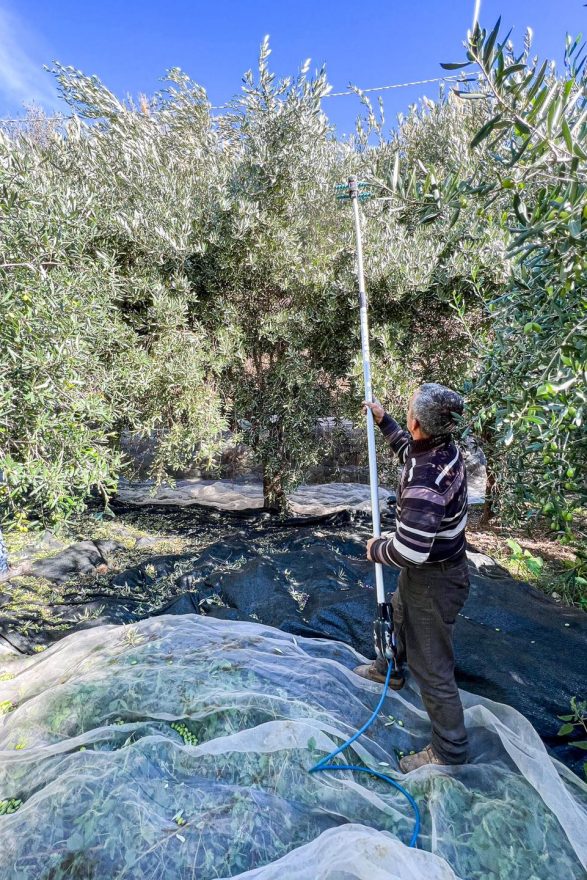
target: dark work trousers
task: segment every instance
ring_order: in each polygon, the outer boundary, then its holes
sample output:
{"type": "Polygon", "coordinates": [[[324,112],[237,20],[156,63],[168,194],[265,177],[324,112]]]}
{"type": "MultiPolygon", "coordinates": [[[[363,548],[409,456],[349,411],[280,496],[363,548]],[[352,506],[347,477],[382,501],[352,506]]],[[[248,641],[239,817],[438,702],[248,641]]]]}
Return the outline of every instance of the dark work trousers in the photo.
{"type": "Polygon", "coordinates": [[[454,623],[468,596],[469,582],[467,561],[425,565],[420,568],[403,568],[392,600],[398,664],[405,661],[419,686],[423,702],[432,723],[432,745],[435,752],[445,764],[462,764],[468,759],[468,740],[464,722],[463,710],[456,683],[453,638],[454,623]]]}

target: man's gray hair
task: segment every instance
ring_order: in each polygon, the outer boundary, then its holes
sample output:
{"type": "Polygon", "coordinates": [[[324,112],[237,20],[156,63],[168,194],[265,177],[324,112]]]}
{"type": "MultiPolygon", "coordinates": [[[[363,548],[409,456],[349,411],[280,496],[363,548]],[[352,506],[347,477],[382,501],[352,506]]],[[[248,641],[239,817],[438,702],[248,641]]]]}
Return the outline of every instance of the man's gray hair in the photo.
{"type": "Polygon", "coordinates": [[[417,419],[423,432],[432,436],[447,434],[456,428],[454,414],[461,415],[464,409],[464,401],[461,395],[449,388],[437,383],[427,383],[422,385],[417,389],[412,405],[412,412],[415,419],[417,419]]]}

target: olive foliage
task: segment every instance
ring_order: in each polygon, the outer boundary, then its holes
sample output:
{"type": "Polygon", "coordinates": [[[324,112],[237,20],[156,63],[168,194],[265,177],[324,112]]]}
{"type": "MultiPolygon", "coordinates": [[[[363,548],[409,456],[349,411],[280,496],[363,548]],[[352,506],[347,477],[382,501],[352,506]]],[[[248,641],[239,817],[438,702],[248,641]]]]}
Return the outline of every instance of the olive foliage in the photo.
{"type": "Polygon", "coordinates": [[[138,110],[120,103],[101,83],[70,68],[55,69],[65,99],[78,111],[61,132],[50,131],[42,139],[28,134],[0,138],[0,434],[0,466],[4,508],[17,519],[31,513],[58,519],[81,506],[92,487],[108,496],[123,465],[118,442],[123,428],[162,434],[154,464],[155,475],[192,457],[196,446],[202,456],[210,458],[225,420],[216,379],[233,344],[222,331],[210,340],[194,312],[184,262],[201,244],[201,218],[205,215],[209,157],[217,147],[204,94],[177,71],[171,71],[169,89],[138,110]]]}
{"type": "Polygon", "coordinates": [[[352,220],[347,206],[336,202],[333,187],[353,173],[370,183],[375,198],[362,207],[376,393],[397,414],[419,382],[435,379],[460,388],[468,381],[475,426],[486,441],[502,507],[523,515],[548,514],[555,530],[565,535],[580,504],[584,378],[584,74],[576,44],[569,44],[566,76],[530,59],[528,45],[518,57],[503,39],[479,30],[470,38],[467,63],[480,66],[480,84],[411,108],[390,133],[363,95],[367,113],[350,142],[338,142],[323,110],[329,88],[324,69],[311,76],[308,61],[294,77],[278,81],[270,70],[268,41],[262,44],[257,71],[246,73],[242,90],[220,116],[212,109],[204,89],[175,68],[154,97],[122,102],[96,78],[57,64],[53,72],[73,115],[61,125],[36,123],[0,136],[0,463],[3,512],[13,519],[35,516],[58,519],[79,508],[93,489],[107,498],[127,465],[119,439],[128,430],[156,439],[152,476],[159,480],[195,461],[211,466],[228,429],[251,447],[263,471],[266,507],[284,509],[286,495],[325,451],[316,421],[329,416],[358,418],[362,388],[352,220]]]}
{"type": "MultiPolygon", "coordinates": [[[[211,465],[228,427],[251,447],[263,470],[266,507],[284,509],[286,493],[324,453],[324,440],[315,428],[319,417],[358,415],[361,396],[359,328],[355,288],[353,227],[349,211],[334,200],[334,185],[353,173],[366,177],[384,174],[390,156],[401,153],[402,175],[409,174],[418,150],[461,161],[473,120],[453,103],[432,104],[423,112],[413,110],[393,137],[372,147],[361,133],[350,144],[337,141],[321,106],[329,89],[324,70],[310,76],[308,61],[294,77],[277,81],[269,67],[269,44],[263,42],[257,71],[245,74],[243,89],[223,115],[214,114],[204,90],[176,68],[169,72],[161,92],[135,103],[118,99],[96,78],[57,64],[53,72],[73,115],[60,126],[39,119],[0,138],[0,310],[0,463],[3,512],[13,520],[58,519],[79,508],[93,489],[108,499],[126,465],[119,438],[129,430],[156,439],[152,476],[159,480],[195,461],[211,465]]],[[[448,236],[439,225],[419,228],[408,208],[397,214],[384,202],[373,202],[364,210],[365,250],[379,391],[392,406],[403,406],[415,383],[443,372],[456,385],[469,371],[470,335],[451,318],[456,297],[469,323],[478,311],[478,282],[489,273],[496,284],[503,261],[499,233],[481,231],[486,249],[457,229],[448,236]],[[448,365],[445,335],[459,338],[448,365]]]]}
{"type": "Polygon", "coordinates": [[[487,302],[492,334],[481,350],[480,368],[470,390],[469,400],[476,413],[476,427],[490,443],[497,501],[517,518],[548,517],[552,531],[571,542],[577,538],[572,529],[587,500],[584,478],[586,456],[585,421],[587,362],[587,115],[585,58],[580,41],[567,38],[564,72],[558,74],[553,64],[530,57],[529,39],[518,55],[498,24],[489,32],[478,27],[469,37],[466,61],[448,68],[476,66],[479,72],[479,91],[462,93],[461,98],[487,107],[487,119],[470,142],[473,150],[481,149],[488,158],[462,184],[461,189],[484,193],[484,217],[498,217],[507,235],[511,272],[501,295],[487,302]]]}
{"type": "Polygon", "coordinates": [[[343,167],[342,152],[321,109],[321,100],[329,89],[324,71],[311,78],[308,61],[293,79],[277,80],[267,64],[270,52],[267,38],[261,46],[257,73],[246,73],[242,92],[218,121],[217,132],[222,146],[222,178],[216,189],[201,254],[190,262],[190,283],[207,308],[203,319],[212,337],[224,326],[238,343],[236,357],[223,376],[225,392],[230,401],[233,424],[251,446],[263,471],[265,505],[269,508],[284,509],[287,490],[301,481],[308,466],[315,461],[319,449],[315,429],[318,418],[328,414],[333,375],[321,353],[333,338],[327,314],[340,308],[336,286],[341,245],[338,235],[341,224],[331,192],[343,167]]]}

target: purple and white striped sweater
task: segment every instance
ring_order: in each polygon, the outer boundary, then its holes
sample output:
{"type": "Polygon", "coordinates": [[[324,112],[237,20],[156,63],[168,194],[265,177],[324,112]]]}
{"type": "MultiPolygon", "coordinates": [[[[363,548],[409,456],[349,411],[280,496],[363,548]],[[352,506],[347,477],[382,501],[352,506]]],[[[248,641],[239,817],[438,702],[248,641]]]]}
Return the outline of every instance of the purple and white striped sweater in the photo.
{"type": "Polygon", "coordinates": [[[462,455],[452,438],[447,435],[413,441],[409,433],[402,428],[386,413],[379,425],[387,441],[404,466],[397,493],[396,530],[392,537],[379,539],[371,545],[371,556],[376,562],[403,567],[416,567],[458,559],[465,555],[465,528],[467,520],[467,479],[462,455]]]}

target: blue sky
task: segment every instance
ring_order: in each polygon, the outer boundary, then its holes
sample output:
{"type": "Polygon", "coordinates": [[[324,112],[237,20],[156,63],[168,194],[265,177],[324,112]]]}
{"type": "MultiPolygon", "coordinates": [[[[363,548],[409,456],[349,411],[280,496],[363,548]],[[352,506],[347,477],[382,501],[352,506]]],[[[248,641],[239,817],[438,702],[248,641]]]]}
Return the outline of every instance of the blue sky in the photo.
{"type": "MultiPolygon", "coordinates": [[[[0,0],[0,118],[21,115],[24,102],[36,102],[49,109],[63,109],[55,93],[51,77],[41,67],[55,59],[100,77],[117,95],[151,93],[159,87],[159,79],[167,68],[178,65],[206,88],[213,103],[221,104],[240,89],[242,73],[255,65],[259,45],[265,33],[271,36],[273,69],[280,75],[294,74],[305,58],[312,57],[312,68],[325,63],[334,91],[345,90],[350,81],[363,88],[440,76],[439,62],[460,60],[462,43],[472,19],[474,0],[340,0],[330,3],[306,0],[285,3],[274,0],[219,0],[210,3],[193,0],[100,0],[88,4],[75,0],[0,0]]],[[[587,32],[587,10],[579,0],[481,0],[481,25],[491,27],[500,13],[520,46],[527,24],[534,30],[534,49],[540,56],[561,58],[565,33],[587,32]]],[[[341,134],[351,132],[359,107],[356,97],[327,98],[323,106],[341,134]]],[[[386,92],[384,98],[388,122],[424,94],[436,97],[436,84],[386,92]]]]}

